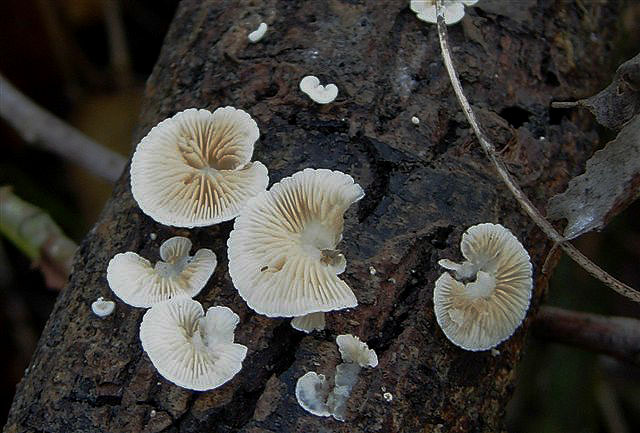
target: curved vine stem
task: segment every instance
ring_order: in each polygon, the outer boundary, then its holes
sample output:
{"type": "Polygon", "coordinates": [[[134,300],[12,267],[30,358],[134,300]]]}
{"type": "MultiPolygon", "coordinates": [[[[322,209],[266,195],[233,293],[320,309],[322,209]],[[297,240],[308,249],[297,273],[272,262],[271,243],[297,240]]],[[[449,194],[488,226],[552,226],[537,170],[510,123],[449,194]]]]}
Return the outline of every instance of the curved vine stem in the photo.
{"type": "Polygon", "coordinates": [[[437,26],[443,60],[451,81],[453,89],[465,115],[482,147],[503,181],[514,196],[522,208],[550,239],[557,243],[567,255],[590,274],[620,294],[636,302],[640,302],[640,293],[629,286],[619,281],[596,265],[571,244],[560,234],[553,227],[540,213],[517,184],[495,151],[495,147],[481,129],[478,121],[464,93],[456,71],[453,64],[449,48],[442,0],[436,0],[437,26]]]}

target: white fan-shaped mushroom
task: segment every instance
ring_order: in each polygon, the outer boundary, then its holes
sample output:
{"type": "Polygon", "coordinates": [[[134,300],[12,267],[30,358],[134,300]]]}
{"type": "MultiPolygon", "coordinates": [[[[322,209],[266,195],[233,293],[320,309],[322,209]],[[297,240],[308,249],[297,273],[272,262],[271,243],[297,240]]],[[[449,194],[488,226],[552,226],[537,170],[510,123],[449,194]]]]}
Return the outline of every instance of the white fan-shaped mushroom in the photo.
{"type": "Polygon", "coordinates": [[[140,326],[140,337],[143,348],[160,374],[168,380],[184,388],[201,391],[217,388],[231,379],[240,371],[248,349],[240,344],[234,343],[234,330],[239,321],[238,317],[230,308],[218,306],[209,308],[205,314],[201,304],[189,298],[175,298],[156,305],[147,311],[140,326]]]}
{"type": "Polygon", "coordinates": [[[486,350],[494,347],[511,336],[524,319],[530,301],[532,290],[532,268],[528,253],[513,234],[506,228],[498,224],[485,223],[470,227],[463,235],[461,243],[462,254],[467,260],[461,264],[444,259],[438,263],[453,272],[455,277],[464,281],[455,280],[448,272],[443,274],[436,281],[433,300],[438,323],[449,340],[464,349],[473,351],[486,350]]]}
{"type": "Polygon", "coordinates": [[[329,384],[324,375],[313,372],[308,372],[297,380],[295,393],[298,403],[302,408],[316,416],[330,416],[331,414],[327,406],[327,398],[329,394],[329,384]]]}
{"type": "MultiPolygon", "coordinates": [[[[464,17],[465,11],[465,6],[472,6],[479,0],[443,0],[443,6],[445,22],[448,25],[457,23],[464,17]]],[[[417,18],[428,23],[437,23],[435,0],[411,0],[410,5],[411,10],[417,14],[417,18]]]]}
{"type": "Polygon", "coordinates": [[[182,237],[173,237],[161,244],[160,253],[162,260],[157,262],[154,267],[147,259],[140,257],[136,252],[128,252],[115,255],[108,264],[107,273],[107,280],[111,289],[121,300],[132,306],[146,308],[173,297],[182,296],[193,297],[199,293],[211,276],[217,265],[216,255],[210,249],[199,249],[193,257],[188,255],[192,245],[189,239],[182,237]]]}
{"type": "Polygon", "coordinates": [[[376,367],[378,364],[378,360],[377,355],[373,349],[369,349],[367,344],[363,342],[356,336],[349,334],[337,336],[336,341],[343,360],[346,363],[353,363],[357,364],[361,367],[376,367]]]}
{"type": "Polygon", "coordinates": [[[362,188],[354,182],[352,177],[341,172],[321,169],[305,169],[273,185],[269,191],[264,191],[249,201],[244,211],[236,220],[228,241],[229,271],[234,284],[239,293],[249,306],[257,312],[269,316],[301,316],[315,312],[323,312],[357,306],[357,301],[351,289],[336,275],[345,270],[346,262],[344,256],[335,249],[342,237],[344,213],[350,205],[365,196],[362,188]]]}
{"type": "Polygon", "coordinates": [[[134,198],[144,213],[162,224],[181,227],[207,226],[232,219],[237,216],[248,199],[266,189],[268,182],[267,168],[260,162],[251,162],[255,142],[259,136],[259,130],[254,120],[244,111],[230,107],[221,107],[212,112],[202,109],[190,108],[160,122],[139,143],[132,159],[131,168],[131,187],[134,198]]]}

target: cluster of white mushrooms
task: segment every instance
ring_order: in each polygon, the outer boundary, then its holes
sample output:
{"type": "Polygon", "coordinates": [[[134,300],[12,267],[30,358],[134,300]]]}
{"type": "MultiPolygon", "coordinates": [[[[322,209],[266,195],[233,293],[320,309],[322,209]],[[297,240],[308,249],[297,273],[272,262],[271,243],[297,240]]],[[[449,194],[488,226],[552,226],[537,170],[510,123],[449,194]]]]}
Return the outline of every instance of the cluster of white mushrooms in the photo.
{"type": "MultiPolygon", "coordinates": [[[[325,312],[357,306],[357,299],[347,284],[337,276],[346,269],[346,259],[337,247],[342,238],[343,216],[350,205],[365,196],[362,188],[348,175],[337,171],[308,168],[280,181],[267,190],[268,170],[261,162],[251,160],[259,131],[255,121],[244,111],[231,107],[223,107],[211,112],[201,109],[187,109],[160,123],[138,144],[131,163],[131,187],[134,198],[144,213],[162,224],[187,228],[207,226],[236,218],[228,243],[229,270],[232,281],[241,296],[254,311],[270,317],[293,317],[292,326],[307,333],[325,328],[325,312]]],[[[214,251],[204,248],[191,255],[192,243],[188,238],[177,236],[162,242],[159,253],[160,260],[153,264],[133,251],[116,254],[108,264],[107,279],[113,292],[124,302],[134,307],[148,308],[140,328],[141,345],[161,375],[179,386],[196,390],[213,389],[225,383],[240,371],[248,348],[234,342],[234,330],[240,319],[228,307],[214,306],[205,311],[193,298],[206,286],[218,263],[214,251]]],[[[93,310],[101,316],[109,309],[101,299],[93,310]]]]}
{"type": "MultiPolygon", "coordinates": [[[[244,110],[224,106],[213,111],[190,108],[159,123],[138,143],[130,169],[132,195],[144,213],[163,225],[188,228],[208,226],[236,218],[228,242],[229,273],[235,288],[251,309],[269,317],[290,317],[293,328],[308,333],[325,328],[325,313],[358,306],[357,297],[339,275],[346,270],[346,256],[337,248],[342,238],[345,211],[364,196],[364,190],[347,174],[326,169],[304,169],[274,184],[268,189],[268,169],[260,162],[251,160],[259,132],[256,122],[244,110]]],[[[107,281],[115,295],[130,306],[148,309],[139,328],[143,350],[161,375],[178,386],[201,391],[217,388],[240,372],[248,348],[234,341],[234,332],[240,317],[227,307],[214,305],[206,310],[193,297],[201,293],[217,266],[216,253],[203,247],[190,256],[192,242],[178,235],[162,242],[155,265],[135,252],[116,253],[107,266],[107,281]]],[[[513,235],[501,225],[485,223],[470,227],[463,236],[461,246],[465,261],[459,264],[445,258],[438,263],[448,270],[436,282],[433,298],[437,322],[451,342],[467,350],[490,350],[513,334],[526,314],[532,290],[532,271],[527,252],[513,235]]],[[[310,413],[344,421],[347,401],[362,368],[378,366],[377,354],[353,335],[339,335],[336,340],[343,362],[336,369],[332,387],[323,374],[308,372],[297,381],[296,396],[300,405],[310,413]]],[[[320,103],[330,103],[338,93],[334,85],[320,86],[317,77],[304,78],[299,88],[320,103]]],[[[423,19],[431,17],[432,0],[411,1],[411,7],[423,19]]],[[[114,303],[100,298],[91,306],[95,314],[103,318],[113,311],[114,303]]],[[[261,38],[267,28],[265,24],[249,36],[254,43],[261,38]]],[[[452,20],[460,10],[453,3],[475,4],[473,0],[450,3],[452,20]]]]}

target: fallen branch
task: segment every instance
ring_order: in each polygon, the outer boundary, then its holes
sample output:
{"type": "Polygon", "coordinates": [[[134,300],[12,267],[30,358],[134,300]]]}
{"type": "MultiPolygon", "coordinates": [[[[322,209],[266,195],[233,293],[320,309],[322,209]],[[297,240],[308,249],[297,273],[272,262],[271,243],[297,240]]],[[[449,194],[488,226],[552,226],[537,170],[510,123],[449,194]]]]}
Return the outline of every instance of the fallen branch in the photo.
{"type": "Polygon", "coordinates": [[[483,149],[498,172],[503,181],[514,196],[522,208],[550,239],[557,243],[563,251],[579,265],[593,276],[620,294],[636,302],[640,302],[640,293],[629,286],[619,281],[592,262],[557,232],[551,224],[543,217],[517,184],[495,151],[495,147],[481,129],[474,112],[465,96],[460,82],[452,61],[448,43],[442,0],[436,0],[437,26],[443,59],[446,68],[455,93],[464,113],[483,149]]]}
{"type": "Polygon", "coordinates": [[[79,165],[95,175],[111,182],[115,182],[125,167],[126,159],[122,156],[98,144],[81,132],[67,124],[40,107],[16,89],[7,79],[0,75],[0,87],[2,91],[2,97],[0,101],[0,116],[5,120],[30,144],[36,144],[62,157],[79,165]]]}
{"type": "Polygon", "coordinates": [[[640,320],[624,317],[607,317],[594,314],[571,311],[549,306],[545,306],[540,308],[532,327],[533,333],[536,337],[546,340],[579,347],[588,350],[606,354],[634,365],[640,365],[640,320]]]}

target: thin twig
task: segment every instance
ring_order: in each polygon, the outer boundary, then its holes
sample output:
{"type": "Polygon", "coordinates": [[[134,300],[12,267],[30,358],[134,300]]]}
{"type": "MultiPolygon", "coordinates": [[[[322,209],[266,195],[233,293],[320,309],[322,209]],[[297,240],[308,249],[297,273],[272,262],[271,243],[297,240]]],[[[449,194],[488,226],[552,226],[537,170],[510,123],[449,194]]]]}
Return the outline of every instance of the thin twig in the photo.
{"type": "Polygon", "coordinates": [[[594,314],[571,311],[549,306],[542,306],[539,311],[532,325],[533,334],[538,338],[579,347],[587,350],[606,354],[626,362],[636,365],[640,365],[640,320],[624,317],[607,317],[594,314]]]}
{"type": "Polygon", "coordinates": [[[530,201],[514,180],[504,164],[497,155],[494,146],[482,131],[474,113],[464,93],[456,71],[453,65],[448,44],[447,32],[443,13],[442,0],[436,0],[437,26],[443,59],[455,93],[465,115],[481,145],[506,185],[523,209],[551,240],[559,244],[568,256],[593,276],[620,294],[635,301],[640,303],[640,293],[611,276],[587,258],[554,229],[552,225],[544,218],[530,201]]]}
{"type": "Polygon", "coordinates": [[[0,87],[2,95],[0,99],[0,117],[7,121],[23,138],[27,142],[31,144],[39,144],[44,148],[57,154],[66,159],[76,163],[95,175],[111,182],[115,182],[123,170],[127,160],[122,156],[97,143],[81,132],[67,124],[40,107],[12,86],[9,81],[0,74],[0,87]]]}
{"type": "Polygon", "coordinates": [[[556,252],[559,247],[559,243],[554,243],[552,247],[548,253],[541,270],[541,274],[546,276],[548,273],[551,266],[551,262],[554,258],[556,252]]]}
{"type": "Polygon", "coordinates": [[[551,107],[554,108],[573,108],[577,106],[581,105],[580,101],[555,101],[551,103],[551,107]]]}

